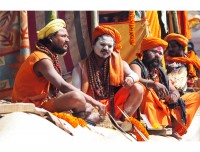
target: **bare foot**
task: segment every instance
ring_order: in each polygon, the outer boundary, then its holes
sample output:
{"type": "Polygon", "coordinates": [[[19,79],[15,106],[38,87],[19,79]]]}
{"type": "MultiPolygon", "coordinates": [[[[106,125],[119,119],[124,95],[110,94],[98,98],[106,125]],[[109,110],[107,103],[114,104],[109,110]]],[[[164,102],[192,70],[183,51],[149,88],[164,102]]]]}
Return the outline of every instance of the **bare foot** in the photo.
{"type": "Polygon", "coordinates": [[[173,131],[172,133],[172,137],[176,138],[177,140],[181,140],[182,138],[177,132],[173,131]]]}

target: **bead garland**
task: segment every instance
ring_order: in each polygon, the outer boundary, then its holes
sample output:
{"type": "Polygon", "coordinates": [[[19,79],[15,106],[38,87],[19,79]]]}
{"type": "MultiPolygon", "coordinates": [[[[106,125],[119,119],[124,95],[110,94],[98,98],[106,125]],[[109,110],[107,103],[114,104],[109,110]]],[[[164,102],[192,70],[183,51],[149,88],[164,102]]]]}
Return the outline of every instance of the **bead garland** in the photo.
{"type": "Polygon", "coordinates": [[[92,91],[94,97],[98,100],[103,99],[107,99],[109,97],[110,91],[110,87],[109,78],[110,80],[109,73],[109,58],[107,58],[104,62],[103,66],[103,70],[98,70],[97,68],[98,66],[95,60],[94,52],[93,51],[86,61],[87,67],[88,67],[87,69],[88,77],[90,78],[89,81],[90,87],[92,91]]]}
{"type": "MultiPolygon", "coordinates": [[[[38,43],[37,42],[36,47],[37,50],[46,54],[52,59],[53,63],[53,65],[55,69],[58,73],[58,74],[62,75],[62,71],[60,65],[58,61],[58,55],[54,54],[46,47],[40,43],[38,43]]],[[[53,89],[53,98],[54,96],[56,97],[59,91],[58,89],[51,84],[51,88],[53,89]]]]}

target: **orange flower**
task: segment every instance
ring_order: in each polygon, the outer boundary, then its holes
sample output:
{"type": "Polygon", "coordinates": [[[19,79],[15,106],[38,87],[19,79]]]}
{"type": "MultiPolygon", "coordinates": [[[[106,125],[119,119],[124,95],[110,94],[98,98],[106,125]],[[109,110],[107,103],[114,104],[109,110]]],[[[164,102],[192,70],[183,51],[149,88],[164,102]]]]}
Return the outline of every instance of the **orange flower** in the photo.
{"type": "Polygon", "coordinates": [[[58,112],[54,112],[53,115],[57,116],[57,117],[66,121],[75,128],[79,125],[83,127],[84,127],[88,124],[81,118],[78,118],[73,116],[72,114],[68,114],[63,112],[57,113],[58,112]]]}
{"type": "MultiPolygon", "coordinates": [[[[148,139],[149,139],[149,135],[146,129],[142,123],[136,119],[132,117],[130,117],[125,120],[129,119],[127,120],[130,121],[143,135],[148,139]]],[[[144,141],[144,140],[136,130],[133,130],[133,132],[137,139],[137,141],[144,141]]]]}
{"type": "Polygon", "coordinates": [[[129,29],[130,39],[130,43],[131,45],[135,45],[135,22],[134,17],[135,19],[135,15],[134,11],[129,11],[129,29]]]}

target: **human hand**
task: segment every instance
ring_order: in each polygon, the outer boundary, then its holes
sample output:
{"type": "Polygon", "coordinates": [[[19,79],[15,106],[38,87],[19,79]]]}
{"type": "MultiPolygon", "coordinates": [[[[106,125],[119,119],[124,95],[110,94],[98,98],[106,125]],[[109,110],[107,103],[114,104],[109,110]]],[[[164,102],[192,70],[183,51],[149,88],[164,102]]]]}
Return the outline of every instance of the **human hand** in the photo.
{"type": "Polygon", "coordinates": [[[126,88],[130,88],[134,83],[134,82],[133,78],[128,76],[129,77],[125,77],[124,82],[123,80],[122,86],[126,88]]]}
{"type": "Polygon", "coordinates": [[[166,98],[166,102],[169,104],[172,104],[178,102],[178,100],[179,96],[175,93],[174,92],[170,93],[166,98]]]}
{"type": "Polygon", "coordinates": [[[157,95],[158,95],[159,99],[163,100],[166,99],[166,98],[169,94],[169,92],[167,88],[162,84],[158,82],[154,82],[154,84],[153,88],[157,95]]]}
{"type": "Polygon", "coordinates": [[[106,114],[106,105],[105,105],[101,103],[98,103],[100,104],[95,107],[98,111],[101,116],[105,116],[106,114]]]}

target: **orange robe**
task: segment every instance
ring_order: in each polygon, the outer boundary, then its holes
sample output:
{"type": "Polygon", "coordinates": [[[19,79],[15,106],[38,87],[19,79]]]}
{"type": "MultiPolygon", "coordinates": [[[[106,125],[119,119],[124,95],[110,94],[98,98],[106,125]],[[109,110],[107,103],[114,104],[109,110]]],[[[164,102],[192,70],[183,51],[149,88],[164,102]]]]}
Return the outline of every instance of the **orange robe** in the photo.
{"type": "Polygon", "coordinates": [[[161,102],[153,89],[149,89],[149,90],[144,87],[145,92],[142,103],[140,107],[141,113],[146,114],[146,115],[150,122],[153,127],[163,127],[170,126],[172,125],[171,120],[171,115],[175,118],[177,123],[175,125],[173,128],[177,132],[181,135],[185,134],[187,131],[187,129],[190,125],[194,117],[194,116],[200,105],[200,92],[195,92],[187,93],[180,97],[185,101],[186,107],[186,113],[187,121],[186,126],[184,123],[181,118],[181,114],[180,112],[181,108],[179,106],[173,109],[169,109],[164,100],[161,100],[161,102]]]}
{"type": "Polygon", "coordinates": [[[33,68],[36,62],[40,61],[42,59],[46,58],[51,60],[49,56],[39,51],[34,51],[26,60],[21,66],[17,74],[14,85],[13,89],[12,98],[12,102],[17,102],[34,103],[37,107],[41,107],[44,101],[46,102],[47,101],[47,97],[49,92],[50,82],[43,77],[44,76],[39,77],[35,74],[33,68]]]}

